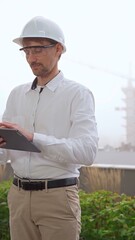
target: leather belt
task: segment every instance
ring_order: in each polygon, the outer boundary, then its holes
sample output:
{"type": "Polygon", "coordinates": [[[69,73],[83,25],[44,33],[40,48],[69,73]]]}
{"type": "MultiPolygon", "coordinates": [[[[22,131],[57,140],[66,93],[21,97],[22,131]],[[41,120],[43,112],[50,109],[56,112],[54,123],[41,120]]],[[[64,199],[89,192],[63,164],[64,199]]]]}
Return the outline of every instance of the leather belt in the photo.
{"type": "Polygon", "coordinates": [[[76,185],[78,183],[78,179],[74,177],[74,178],[59,179],[53,180],[41,180],[43,179],[36,181],[37,180],[26,179],[14,177],[13,182],[13,184],[24,190],[32,191],[45,190],[43,189],[57,188],[69,186],[76,185]]]}

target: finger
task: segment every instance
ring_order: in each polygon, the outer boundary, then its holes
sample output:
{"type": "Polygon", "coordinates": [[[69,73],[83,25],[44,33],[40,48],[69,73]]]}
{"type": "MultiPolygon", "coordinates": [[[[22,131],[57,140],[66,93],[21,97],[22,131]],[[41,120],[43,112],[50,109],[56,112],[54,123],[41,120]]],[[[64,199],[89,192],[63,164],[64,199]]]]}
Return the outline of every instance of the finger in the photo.
{"type": "Polygon", "coordinates": [[[14,124],[9,122],[2,122],[2,125],[0,126],[7,128],[13,128],[14,124]]]}
{"type": "Polygon", "coordinates": [[[2,146],[6,144],[6,142],[1,136],[0,138],[0,146],[2,146]]]}

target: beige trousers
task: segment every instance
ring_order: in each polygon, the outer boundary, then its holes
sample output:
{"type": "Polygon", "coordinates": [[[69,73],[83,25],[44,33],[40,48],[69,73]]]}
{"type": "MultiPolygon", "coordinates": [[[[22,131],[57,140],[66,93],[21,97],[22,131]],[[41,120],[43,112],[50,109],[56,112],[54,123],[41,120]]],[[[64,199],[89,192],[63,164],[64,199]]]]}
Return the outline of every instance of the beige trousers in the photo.
{"type": "Polygon", "coordinates": [[[78,188],[76,185],[74,186],[59,188],[45,190],[39,191],[27,191],[20,189],[14,185],[12,185],[9,191],[8,198],[8,203],[10,214],[10,228],[11,240],[73,240],[79,240],[79,236],[81,227],[81,221],[80,223],[81,213],[78,192],[78,188]]]}

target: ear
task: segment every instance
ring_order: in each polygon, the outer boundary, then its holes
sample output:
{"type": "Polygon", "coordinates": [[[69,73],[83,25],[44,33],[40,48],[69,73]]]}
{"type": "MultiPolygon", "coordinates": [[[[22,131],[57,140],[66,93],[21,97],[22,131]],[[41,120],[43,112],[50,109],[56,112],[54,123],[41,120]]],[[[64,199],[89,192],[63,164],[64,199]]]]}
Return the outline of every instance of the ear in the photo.
{"type": "Polygon", "coordinates": [[[63,50],[63,46],[59,43],[57,43],[56,48],[57,53],[60,55],[61,55],[63,50]]]}

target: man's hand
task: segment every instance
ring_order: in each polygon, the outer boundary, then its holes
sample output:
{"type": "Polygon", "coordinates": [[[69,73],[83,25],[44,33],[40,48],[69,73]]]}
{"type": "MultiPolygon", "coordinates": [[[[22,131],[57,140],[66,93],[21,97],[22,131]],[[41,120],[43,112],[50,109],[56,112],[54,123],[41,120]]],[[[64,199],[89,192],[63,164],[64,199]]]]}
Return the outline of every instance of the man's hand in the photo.
{"type": "MultiPolygon", "coordinates": [[[[20,127],[18,124],[7,122],[0,122],[0,128],[4,128],[15,129],[21,132],[29,141],[33,141],[33,134],[20,127]]],[[[1,147],[6,144],[3,138],[0,138],[0,147],[1,147]]]]}
{"type": "Polygon", "coordinates": [[[0,148],[4,147],[6,144],[6,143],[3,138],[0,137],[0,148]]]}

